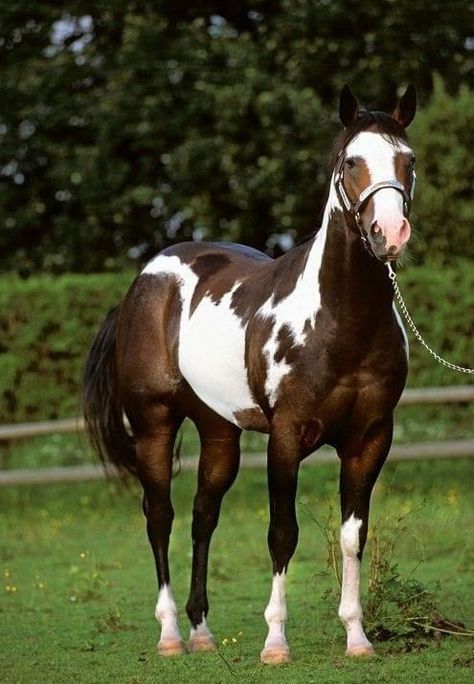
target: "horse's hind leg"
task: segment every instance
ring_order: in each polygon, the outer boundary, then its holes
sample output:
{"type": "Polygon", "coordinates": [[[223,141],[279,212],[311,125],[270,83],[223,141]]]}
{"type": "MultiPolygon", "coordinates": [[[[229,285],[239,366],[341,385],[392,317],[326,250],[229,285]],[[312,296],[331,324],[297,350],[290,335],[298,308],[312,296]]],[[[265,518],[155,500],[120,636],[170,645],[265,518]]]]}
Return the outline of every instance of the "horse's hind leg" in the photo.
{"type": "Polygon", "coordinates": [[[177,622],[177,611],[171,589],[168,559],[168,548],[174,514],[170,493],[173,459],[173,448],[177,431],[182,421],[165,405],[153,405],[145,430],[139,429],[136,434],[137,472],[144,490],[144,511],[147,521],[147,532],[154,556],[158,582],[158,598],[156,606],[155,615],[161,626],[161,634],[157,649],[161,655],[176,655],[185,652],[177,622]]]}
{"type": "Polygon", "coordinates": [[[190,593],[186,608],[191,624],[190,637],[188,647],[190,651],[201,651],[214,650],[216,646],[212,635],[207,626],[208,603],[207,592],[207,576],[209,548],[212,535],[217,525],[223,496],[232,484],[238,472],[240,454],[239,443],[241,430],[214,414],[211,417],[210,412],[205,421],[196,422],[200,434],[201,444],[201,453],[198,474],[198,489],[194,500],[192,529],[193,551],[192,573],[190,593]]]}

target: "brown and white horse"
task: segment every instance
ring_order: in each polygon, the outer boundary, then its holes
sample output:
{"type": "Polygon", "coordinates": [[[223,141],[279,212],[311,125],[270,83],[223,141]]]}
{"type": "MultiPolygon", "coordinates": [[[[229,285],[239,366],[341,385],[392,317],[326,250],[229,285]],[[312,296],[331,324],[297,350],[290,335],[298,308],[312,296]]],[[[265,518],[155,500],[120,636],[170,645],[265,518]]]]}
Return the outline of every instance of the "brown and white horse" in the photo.
{"type": "Polygon", "coordinates": [[[332,179],[322,225],[314,238],[274,260],[251,248],[235,244],[183,243],[164,250],[145,266],[121,304],[105,319],[90,351],[85,372],[84,405],[89,432],[102,457],[136,474],[144,488],[144,509],[158,577],[158,597],[155,614],[162,626],[158,649],[163,656],[184,652],[170,581],[168,549],[173,517],[170,489],[175,438],[185,416],[196,424],[201,443],[197,493],[194,501],[192,531],[193,549],[191,588],[186,610],[192,626],[187,649],[194,651],[216,648],[207,624],[208,606],[206,586],[209,544],[218,520],[222,498],[234,481],[239,467],[239,438],[243,428],[268,433],[268,483],[270,507],[268,542],[273,568],[271,596],[265,614],[269,632],[260,659],[265,663],[288,662],[290,654],[285,635],[286,610],[285,577],[299,537],[294,505],[300,461],[324,443],[335,446],[340,459],[341,536],[343,575],[339,615],[347,633],[347,655],[368,655],[374,651],[363,630],[359,590],[360,561],[366,540],[371,491],[392,442],[393,413],[406,381],[408,348],[405,333],[395,310],[385,262],[399,258],[410,236],[408,213],[414,186],[414,155],[404,134],[416,111],[416,92],[410,85],[393,114],[361,110],[347,85],[340,95],[340,115],[344,128],[334,146],[332,179]],[[129,418],[133,437],[124,429],[123,414],[129,418]]]}

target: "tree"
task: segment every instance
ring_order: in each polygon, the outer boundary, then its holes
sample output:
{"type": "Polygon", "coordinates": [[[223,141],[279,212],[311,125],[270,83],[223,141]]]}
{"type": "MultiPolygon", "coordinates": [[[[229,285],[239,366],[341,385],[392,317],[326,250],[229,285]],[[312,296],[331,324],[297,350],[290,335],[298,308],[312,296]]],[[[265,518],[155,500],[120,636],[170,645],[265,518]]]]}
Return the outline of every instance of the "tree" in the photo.
{"type": "Polygon", "coordinates": [[[343,82],[350,82],[365,104],[392,107],[398,85],[414,81],[427,102],[435,68],[454,93],[463,81],[472,86],[472,6],[462,0],[407,2],[348,3],[341,0],[276,0],[187,3],[183,1],[137,3],[130,0],[50,3],[41,0],[27,7],[17,0],[5,0],[0,11],[2,86],[0,125],[2,181],[0,187],[0,248],[5,268],[89,271],[116,268],[145,258],[172,241],[194,238],[232,239],[275,252],[315,229],[326,186],[329,142],[337,130],[337,95],[343,82]]]}

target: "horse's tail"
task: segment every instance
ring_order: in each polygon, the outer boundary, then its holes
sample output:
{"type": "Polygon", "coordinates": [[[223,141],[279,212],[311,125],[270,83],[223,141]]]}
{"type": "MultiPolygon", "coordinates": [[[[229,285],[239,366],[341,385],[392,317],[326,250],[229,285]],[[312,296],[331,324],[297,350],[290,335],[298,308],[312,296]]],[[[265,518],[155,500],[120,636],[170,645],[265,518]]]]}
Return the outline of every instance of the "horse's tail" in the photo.
{"type": "Polygon", "coordinates": [[[124,426],[122,405],[118,395],[117,386],[115,354],[117,325],[119,316],[119,307],[115,307],[105,318],[91,346],[84,369],[82,402],[86,425],[92,445],[104,464],[110,462],[123,472],[136,473],[134,441],[124,426]]]}

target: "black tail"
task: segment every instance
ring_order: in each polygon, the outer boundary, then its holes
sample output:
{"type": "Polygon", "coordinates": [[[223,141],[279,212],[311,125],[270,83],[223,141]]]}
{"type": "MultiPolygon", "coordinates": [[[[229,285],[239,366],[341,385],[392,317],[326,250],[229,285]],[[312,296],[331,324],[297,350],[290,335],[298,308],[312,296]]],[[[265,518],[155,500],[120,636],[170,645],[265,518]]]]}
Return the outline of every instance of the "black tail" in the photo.
{"type": "Polygon", "coordinates": [[[92,445],[105,465],[108,461],[123,471],[136,473],[135,460],[135,451],[133,439],[126,430],[123,420],[123,408],[118,397],[116,378],[115,351],[116,343],[116,333],[119,311],[119,307],[115,307],[108,315],[102,324],[88,354],[83,377],[83,410],[86,424],[92,445]]]}

